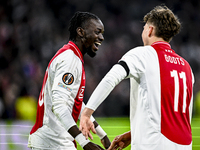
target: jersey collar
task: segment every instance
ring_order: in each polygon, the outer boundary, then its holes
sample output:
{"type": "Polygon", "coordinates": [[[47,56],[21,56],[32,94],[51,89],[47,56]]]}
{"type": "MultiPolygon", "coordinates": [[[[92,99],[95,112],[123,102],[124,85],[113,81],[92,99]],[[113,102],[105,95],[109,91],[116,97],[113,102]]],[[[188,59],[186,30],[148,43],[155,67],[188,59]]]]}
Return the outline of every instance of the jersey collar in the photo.
{"type": "Polygon", "coordinates": [[[83,55],[80,50],[76,45],[74,42],[70,41],[69,40],[68,45],[69,45],[71,50],[79,57],[82,62],[82,64],[83,62],[84,64],[83,55]]]}
{"type": "Polygon", "coordinates": [[[158,42],[154,42],[151,46],[153,46],[157,44],[161,44],[166,46],[170,48],[171,50],[171,45],[169,43],[162,41],[156,41],[158,42]]]}

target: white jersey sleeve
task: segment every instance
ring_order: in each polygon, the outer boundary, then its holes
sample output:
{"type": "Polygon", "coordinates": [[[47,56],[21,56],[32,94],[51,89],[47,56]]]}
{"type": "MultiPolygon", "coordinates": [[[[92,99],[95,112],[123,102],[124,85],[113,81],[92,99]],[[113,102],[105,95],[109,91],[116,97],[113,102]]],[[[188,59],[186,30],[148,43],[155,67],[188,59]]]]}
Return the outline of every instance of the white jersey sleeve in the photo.
{"type": "Polygon", "coordinates": [[[28,145],[30,147],[34,147],[42,149],[65,149],[66,147],[69,149],[75,149],[74,138],[70,135],[68,131],[72,126],[76,125],[81,109],[83,98],[85,86],[85,74],[83,56],[81,52],[78,48],[73,42],[69,41],[69,43],[64,45],[61,49],[60,48],[50,61],[46,70],[41,90],[38,101],[37,114],[36,121],[30,133],[28,145]]]}
{"type": "Polygon", "coordinates": [[[55,71],[55,74],[53,82],[52,91],[52,109],[53,111],[64,126],[66,130],[75,125],[77,125],[76,124],[72,116],[72,111],[74,103],[74,99],[77,93],[77,90],[80,85],[79,86],[80,82],[69,84],[67,86],[63,83],[62,78],[63,78],[63,74],[68,73],[70,73],[73,77],[75,81],[75,82],[80,80],[78,79],[81,75],[81,72],[76,68],[81,68],[77,66],[81,66],[81,63],[78,59],[73,53],[72,51],[67,51],[63,53],[68,53],[56,58],[58,59],[54,60],[56,61],[60,61],[55,63],[57,65],[55,66],[52,65],[53,68],[52,71],[55,71]],[[61,58],[59,57],[64,57],[66,58],[61,58]],[[63,87],[64,85],[65,87],[65,88],[63,87]]]}

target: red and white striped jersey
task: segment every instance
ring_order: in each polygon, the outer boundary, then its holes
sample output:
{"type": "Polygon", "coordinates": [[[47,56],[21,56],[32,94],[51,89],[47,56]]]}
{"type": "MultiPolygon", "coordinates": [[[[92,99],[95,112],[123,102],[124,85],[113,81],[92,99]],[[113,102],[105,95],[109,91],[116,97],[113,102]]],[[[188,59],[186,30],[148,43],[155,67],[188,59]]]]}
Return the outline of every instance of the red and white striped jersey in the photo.
{"type": "Polygon", "coordinates": [[[67,132],[69,128],[76,124],[80,113],[84,108],[83,99],[85,87],[85,73],[83,63],[83,56],[79,49],[72,41],[62,47],[55,55],[51,60],[48,65],[43,82],[42,88],[39,96],[37,110],[37,115],[36,122],[31,131],[29,137],[29,142],[28,146],[30,147],[55,149],[61,149],[65,147],[75,149],[73,142],[74,138],[67,132]]]}
{"type": "Polygon", "coordinates": [[[113,67],[102,80],[91,96],[86,106],[87,107],[94,110],[101,104],[116,85],[125,78],[130,78],[130,115],[131,137],[131,150],[192,150],[191,118],[192,117],[193,93],[193,87],[194,79],[192,71],[188,62],[174,52],[171,48],[170,44],[165,42],[156,42],[149,46],[145,46],[137,47],[127,52],[120,60],[125,62],[128,68],[129,72],[127,77],[127,69],[118,64],[113,67]]]}

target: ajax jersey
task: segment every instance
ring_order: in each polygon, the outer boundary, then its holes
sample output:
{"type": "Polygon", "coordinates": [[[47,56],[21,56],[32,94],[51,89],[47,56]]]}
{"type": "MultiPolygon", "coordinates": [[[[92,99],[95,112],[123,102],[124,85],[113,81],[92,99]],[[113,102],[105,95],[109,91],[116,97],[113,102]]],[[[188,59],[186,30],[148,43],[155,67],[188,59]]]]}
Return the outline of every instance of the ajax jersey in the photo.
{"type": "Polygon", "coordinates": [[[41,91],[39,97],[38,101],[36,122],[31,131],[29,137],[29,147],[55,149],[61,149],[62,147],[74,149],[73,138],[67,131],[71,126],[76,125],[80,113],[84,106],[83,102],[83,98],[85,87],[85,73],[83,63],[84,63],[82,54],[78,48],[72,41],[62,47],[55,55],[50,61],[45,74],[41,91]]]}
{"type": "Polygon", "coordinates": [[[193,87],[194,79],[192,71],[188,62],[178,55],[175,52],[168,43],[160,41],[148,46],[141,46],[130,50],[120,59],[118,64],[114,65],[98,85],[92,94],[86,106],[88,108],[95,110],[105,99],[119,82],[126,78],[130,78],[130,116],[131,138],[131,150],[192,150],[192,144],[191,123],[192,111],[193,87]]]}
{"type": "Polygon", "coordinates": [[[190,123],[190,109],[189,107],[191,102],[193,87],[191,70],[189,65],[184,59],[179,56],[172,50],[168,46],[157,44],[151,45],[156,51],[159,59],[161,83],[161,133],[165,136],[170,140],[176,143],[184,145],[188,145],[191,143],[192,139],[190,123]]]}
{"type": "Polygon", "coordinates": [[[192,112],[193,85],[194,81],[192,71],[188,62],[174,52],[168,43],[164,42],[156,42],[149,46],[138,47],[131,50],[124,55],[121,60],[125,61],[130,71],[128,78],[130,78],[131,89],[130,100],[130,119],[131,123],[132,145],[132,150],[139,149],[143,150],[148,147],[151,150],[190,150],[192,146],[191,122],[192,112]]]}

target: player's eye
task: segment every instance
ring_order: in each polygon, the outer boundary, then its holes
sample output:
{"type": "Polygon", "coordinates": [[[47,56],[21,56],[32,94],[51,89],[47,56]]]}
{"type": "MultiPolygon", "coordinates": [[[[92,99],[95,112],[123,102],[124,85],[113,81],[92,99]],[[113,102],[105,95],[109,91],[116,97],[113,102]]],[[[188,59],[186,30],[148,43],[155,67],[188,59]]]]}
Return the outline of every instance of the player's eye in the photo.
{"type": "Polygon", "coordinates": [[[100,31],[95,31],[95,34],[98,35],[100,34],[100,31]]]}

